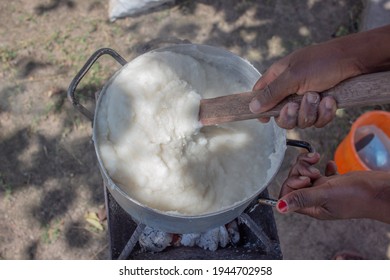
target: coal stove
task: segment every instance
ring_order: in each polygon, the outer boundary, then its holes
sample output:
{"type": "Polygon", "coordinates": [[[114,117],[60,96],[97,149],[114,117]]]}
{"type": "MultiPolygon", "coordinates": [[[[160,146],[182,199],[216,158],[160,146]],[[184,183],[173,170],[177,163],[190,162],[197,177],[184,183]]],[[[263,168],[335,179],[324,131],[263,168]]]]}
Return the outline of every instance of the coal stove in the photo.
{"type": "MultiPolygon", "coordinates": [[[[241,237],[239,243],[229,245],[224,248],[219,248],[215,251],[204,250],[198,247],[172,246],[167,248],[163,251],[157,253],[145,252],[138,243],[138,239],[145,225],[135,223],[132,218],[115,200],[105,186],[104,189],[107,214],[109,237],[109,246],[111,259],[157,260],[162,259],[168,260],[181,259],[189,260],[194,259],[226,260],[233,259],[282,259],[282,254],[278,237],[276,225],[271,206],[259,204],[256,198],[238,218],[239,230],[241,237]]],[[[258,197],[268,197],[268,193],[265,189],[258,197]]]]}
{"type": "MultiPolygon", "coordinates": [[[[147,253],[142,250],[138,242],[138,239],[145,225],[135,223],[131,216],[125,211],[121,207],[110,194],[106,186],[104,186],[106,208],[107,212],[109,237],[110,255],[112,259],[226,259],[282,259],[282,255],[278,238],[276,226],[271,206],[259,204],[256,198],[241,215],[237,218],[239,223],[239,231],[241,238],[239,243],[213,251],[204,250],[198,247],[172,246],[159,253],[147,253]]],[[[106,54],[112,56],[117,62],[123,66],[128,62],[112,49],[104,48],[95,52],[88,60],[72,81],[68,90],[68,97],[74,106],[79,111],[93,122],[95,115],[79,103],[75,96],[75,92],[79,83],[98,58],[106,54]]],[[[287,139],[286,144],[307,149],[310,152],[314,151],[308,142],[287,139]]],[[[267,198],[269,193],[265,189],[258,197],[267,198]]],[[[100,93],[96,91],[95,96],[97,100],[100,93]]]]}

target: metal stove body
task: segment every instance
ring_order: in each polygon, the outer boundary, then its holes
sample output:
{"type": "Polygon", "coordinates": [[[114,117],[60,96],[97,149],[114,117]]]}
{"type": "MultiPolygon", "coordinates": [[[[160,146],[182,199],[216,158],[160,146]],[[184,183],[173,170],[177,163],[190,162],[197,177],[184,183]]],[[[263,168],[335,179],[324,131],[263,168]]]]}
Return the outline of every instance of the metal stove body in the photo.
{"type": "MultiPolygon", "coordinates": [[[[108,223],[110,255],[111,259],[124,259],[155,260],[164,259],[168,260],[181,259],[189,260],[194,259],[211,259],[215,260],[244,259],[282,259],[282,254],[278,237],[277,230],[272,208],[269,206],[258,204],[257,200],[253,201],[243,213],[238,217],[240,237],[241,236],[239,243],[235,245],[229,245],[224,248],[219,248],[215,251],[211,251],[196,247],[187,247],[183,246],[175,247],[168,247],[163,251],[158,253],[144,252],[141,248],[138,242],[138,238],[143,229],[144,225],[140,225],[133,221],[132,217],[119,205],[108,191],[106,186],[104,186],[105,199],[108,223]]],[[[268,197],[268,193],[266,189],[258,197],[268,197]]]]}

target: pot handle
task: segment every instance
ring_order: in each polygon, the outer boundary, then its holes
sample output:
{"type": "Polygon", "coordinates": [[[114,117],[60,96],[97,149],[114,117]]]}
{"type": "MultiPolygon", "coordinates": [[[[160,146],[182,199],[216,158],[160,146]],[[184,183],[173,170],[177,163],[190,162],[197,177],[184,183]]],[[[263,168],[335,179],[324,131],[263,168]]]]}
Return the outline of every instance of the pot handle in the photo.
{"type": "Polygon", "coordinates": [[[94,52],[81,69],[76,75],[71,82],[69,87],[67,93],[68,98],[75,108],[85,116],[93,122],[94,118],[94,114],[87,109],[82,105],[79,102],[75,95],[76,88],[80,82],[90,69],[97,60],[97,59],[106,54],[111,56],[113,58],[120,64],[123,66],[128,62],[115,51],[109,48],[101,48],[94,52]]]}
{"type": "MultiPolygon", "coordinates": [[[[301,140],[287,139],[286,142],[287,145],[306,149],[309,152],[315,152],[315,150],[309,142],[303,141],[301,140]]],[[[259,204],[262,204],[274,207],[276,207],[277,203],[278,200],[277,200],[270,198],[259,198],[258,201],[259,204]]]]}
{"type": "Polygon", "coordinates": [[[302,148],[306,149],[309,153],[314,152],[315,152],[315,150],[310,143],[305,141],[292,139],[287,139],[286,141],[286,145],[291,146],[302,148]]]}

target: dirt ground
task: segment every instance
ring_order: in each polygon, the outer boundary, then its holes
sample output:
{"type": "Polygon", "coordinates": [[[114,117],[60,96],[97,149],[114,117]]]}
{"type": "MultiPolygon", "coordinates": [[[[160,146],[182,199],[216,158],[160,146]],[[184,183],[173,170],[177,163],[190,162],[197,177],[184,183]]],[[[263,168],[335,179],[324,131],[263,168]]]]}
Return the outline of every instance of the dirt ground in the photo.
{"type": "MultiPolygon", "coordinates": [[[[106,224],[90,213],[100,213],[104,203],[102,183],[93,146],[91,122],[74,109],[66,98],[66,91],[71,80],[92,53],[103,46],[113,48],[128,60],[155,47],[183,40],[225,48],[247,59],[262,72],[277,59],[300,47],[358,31],[363,4],[359,1],[347,0],[319,1],[315,0],[299,1],[206,0],[190,1],[178,1],[149,13],[109,23],[108,18],[108,0],[16,0],[0,2],[0,247],[0,259],[104,259],[108,257],[108,248],[106,224]]],[[[367,220],[333,221],[319,221],[296,214],[284,216],[275,213],[284,259],[330,259],[335,252],[342,250],[356,250],[369,259],[390,259],[390,225],[367,220]]],[[[310,141],[322,155],[320,166],[333,157],[334,150],[348,132],[350,125],[361,113],[372,108],[339,111],[337,120],[324,129],[291,130],[288,137],[310,141]]],[[[94,107],[94,94],[118,68],[118,64],[107,58],[93,68],[80,86],[78,97],[89,109],[94,107]]],[[[282,169],[268,190],[275,197],[296,152],[289,149],[282,169]]],[[[390,107],[377,107],[386,110],[390,107]]]]}

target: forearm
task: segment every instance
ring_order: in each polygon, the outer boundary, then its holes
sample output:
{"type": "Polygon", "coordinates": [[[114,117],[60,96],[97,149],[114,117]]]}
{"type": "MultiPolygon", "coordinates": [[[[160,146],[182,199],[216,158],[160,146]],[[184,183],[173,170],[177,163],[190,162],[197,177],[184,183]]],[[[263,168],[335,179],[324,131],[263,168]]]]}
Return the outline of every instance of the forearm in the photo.
{"type": "Polygon", "coordinates": [[[390,25],[389,25],[367,31],[354,34],[339,38],[334,40],[334,43],[337,48],[359,68],[362,74],[388,70],[390,70],[390,25]]]}

